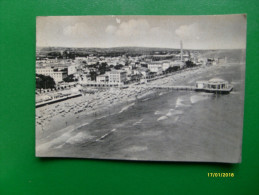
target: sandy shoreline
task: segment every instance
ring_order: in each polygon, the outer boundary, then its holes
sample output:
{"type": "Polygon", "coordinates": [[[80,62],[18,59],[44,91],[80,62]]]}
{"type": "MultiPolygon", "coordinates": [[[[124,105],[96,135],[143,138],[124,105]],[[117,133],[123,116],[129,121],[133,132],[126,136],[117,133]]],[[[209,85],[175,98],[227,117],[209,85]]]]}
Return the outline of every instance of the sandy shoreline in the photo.
{"type": "MultiPolygon", "coordinates": [[[[102,118],[102,117],[116,113],[120,113],[125,111],[131,107],[137,99],[142,99],[156,92],[158,90],[146,88],[144,83],[143,85],[132,85],[125,89],[119,89],[113,88],[101,91],[91,95],[87,94],[76,98],[41,107],[36,109],[36,145],[39,151],[41,145],[45,144],[45,148],[51,147],[51,141],[58,138],[59,136],[91,123],[91,121],[102,118]]],[[[150,84],[175,85],[194,85],[190,83],[195,81],[194,77],[205,72],[218,68],[220,66],[212,66],[208,67],[198,67],[191,69],[186,69],[166,76],[166,77],[151,81],[150,84]]]]}

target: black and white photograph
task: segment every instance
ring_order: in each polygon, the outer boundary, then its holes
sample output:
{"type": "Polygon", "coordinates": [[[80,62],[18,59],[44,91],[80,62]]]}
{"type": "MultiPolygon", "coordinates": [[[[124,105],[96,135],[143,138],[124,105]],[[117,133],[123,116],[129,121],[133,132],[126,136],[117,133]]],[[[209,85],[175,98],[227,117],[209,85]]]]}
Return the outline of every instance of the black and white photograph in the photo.
{"type": "Polygon", "coordinates": [[[38,16],[36,20],[36,62],[35,125],[36,143],[35,148],[37,157],[57,157],[145,161],[171,161],[240,163],[242,159],[242,147],[246,54],[246,31],[247,19],[245,14],[228,15],[158,16],[139,15],[79,16],[38,16]]]}

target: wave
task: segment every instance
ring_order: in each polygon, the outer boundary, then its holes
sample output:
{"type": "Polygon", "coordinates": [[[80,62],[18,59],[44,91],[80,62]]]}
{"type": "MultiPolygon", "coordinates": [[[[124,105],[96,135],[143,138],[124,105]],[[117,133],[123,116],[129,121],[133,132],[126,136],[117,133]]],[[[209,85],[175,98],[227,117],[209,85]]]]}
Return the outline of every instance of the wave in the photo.
{"type": "Polygon", "coordinates": [[[143,120],[143,118],[133,124],[133,126],[140,124],[143,120]]]}
{"type": "Polygon", "coordinates": [[[142,94],[140,94],[136,97],[139,99],[141,99],[147,97],[149,95],[153,94],[153,91],[148,91],[142,94]]]}
{"type": "Polygon", "coordinates": [[[166,115],[167,117],[172,116],[172,112],[169,111],[166,115]]]}
{"type": "Polygon", "coordinates": [[[164,120],[169,118],[166,116],[162,116],[158,118],[157,121],[159,121],[164,120]]]}
{"type": "Polygon", "coordinates": [[[71,130],[63,134],[57,138],[54,139],[50,141],[40,145],[36,147],[37,152],[38,151],[42,151],[43,149],[43,151],[48,149],[52,146],[56,144],[62,143],[66,140],[70,138],[71,134],[71,133],[74,129],[71,130]]]}
{"type": "Polygon", "coordinates": [[[134,103],[132,103],[128,105],[124,107],[123,107],[119,113],[121,113],[127,110],[134,105],[136,104],[134,103]]]}
{"type": "Polygon", "coordinates": [[[175,116],[179,118],[180,117],[176,115],[180,115],[183,114],[183,111],[181,110],[170,109],[168,113],[167,112],[166,117],[171,117],[175,116]]]}
{"type": "Polygon", "coordinates": [[[165,94],[166,93],[163,92],[159,93],[159,96],[161,96],[165,94]]]}
{"type": "Polygon", "coordinates": [[[80,125],[66,127],[66,128],[61,131],[64,132],[64,133],[60,135],[56,138],[52,139],[52,140],[37,146],[36,145],[36,149],[37,153],[39,151],[45,151],[54,145],[60,144],[60,143],[64,144],[69,138],[70,140],[73,131],[81,127],[88,125],[90,123],[85,123],[81,124],[78,124],[80,125]]]}
{"type": "Polygon", "coordinates": [[[175,107],[177,108],[182,107],[188,107],[191,105],[183,104],[184,100],[181,98],[177,98],[175,107]]]}
{"type": "Polygon", "coordinates": [[[108,116],[109,115],[106,115],[96,118],[98,120],[102,119],[108,116]]]}
{"type": "Polygon", "coordinates": [[[170,118],[170,121],[172,118],[173,122],[174,122],[178,121],[179,117],[179,115],[183,114],[183,111],[179,110],[170,109],[170,111],[164,116],[159,117],[157,120],[158,121],[165,120],[170,118]],[[174,117],[176,118],[173,118],[174,117]]]}
{"type": "Polygon", "coordinates": [[[113,129],[107,133],[103,135],[99,138],[94,141],[97,141],[95,142],[100,141],[104,139],[111,134],[111,133],[116,131],[116,129],[113,129]]]}
{"type": "Polygon", "coordinates": [[[208,99],[208,96],[200,95],[194,95],[190,97],[190,102],[193,104],[198,102],[201,101],[208,99]]]}
{"type": "Polygon", "coordinates": [[[81,124],[74,129],[78,129],[89,124],[88,122],[81,124]]]}
{"type": "Polygon", "coordinates": [[[60,145],[59,145],[56,147],[54,148],[58,149],[62,148],[64,144],[64,143],[60,145]]]}
{"type": "Polygon", "coordinates": [[[97,136],[94,136],[90,135],[85,132],[80,132],[78,133],[74,136],[70,138],[66,141],[66,143],[73,144],[79,143],[83,142],[87,140],[90,140],[96,137],[97,136]]]}
{"type": "Polygon", "coordinates": [[[172,113],[172,115],[179,115],[183,114],[183,111],[181,110],[170,109],[169,112],[170,113],[172,113]]]}

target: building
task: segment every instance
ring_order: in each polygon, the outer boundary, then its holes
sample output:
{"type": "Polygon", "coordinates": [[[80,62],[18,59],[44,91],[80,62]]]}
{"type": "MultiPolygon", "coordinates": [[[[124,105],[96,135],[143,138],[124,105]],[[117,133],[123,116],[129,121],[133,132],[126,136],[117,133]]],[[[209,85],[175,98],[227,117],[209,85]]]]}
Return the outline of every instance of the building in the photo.
{"type": "Polygon", "coordinates": [[[127,80],[126,71],[118,70],[114,70],[110,72],[109,73],[109,83],[112,84],[125,84],[123,83],[127,80]]]}
{"type": "Polygon", "coordinates": [[[213,93],[223,93],[221,94],[230,93],[233,89],[233,85],[230,85],[229,82],[219,78],[214,78],[207,81],[197,81],[196,84],[196,91],[203,91],[213,93]]]}
{"type": "Polygon", "coordinates": [[[170,63],[170,66],[173,67],[179,67],[181,70],[185,65],[185,63],[179,60],[178,61],[174,61],[170,63]]]}
{"type": "Polygon", "coordinates": [[[180,54],[176,54],[173,59],[173,60],[177,61],[181,61],[181,59],[182,55],[180,54]]]}
{"type": "Polygon", "coordinates": [[[207,83],[209,82],[205,81],[201,80],[203,81],[197,81],[196,84],[196,90],[203,90],[206,86],[207,88],[207,83]]]}
{"type": "Polygon", "coordinates": [[[209,58],[208,57],[206,65],[209,66],[213,65],[214,60],[215,59],[209,58]]]}
{"type": "Polygon", "coordinates": [[[182,56],[183,60],[181,61],[185,61],[185,62],[189,60],[190,60],[190,58],[189,54],[185,54],[182,56]]]}
{"type": "Polygon", "coordinates": [[[87,59],[87,57],[75,57],[75,60],[82,61],[86,61],[87,59]]]}
{"type": "Polygon", "coordinates": [[[208,86],[206,86],[210,89],[225,89],[229,87],[229,85],[228,81],[222,80],[224,79],[216,78],[212,78],[214,79],[210,79],[208,82],[208,86]]]}
{"type": "Polygon", "coordinates": [[[122,70],[125,70],[127,74],[128,75],[132,74],[132,67],[130,66],[126,66],[122,68],[124,69],[122,70]]]}
{"type": "Polygon", "coordinates": [[[67,77],[67,69],[61,69],[63,70],[58,69],[54,69],[50,67],[42,67],[40,68],[36,68],[36,74],[39,74],[52,77],[56,83],[63,81],[64,78],[67,77]]]}
{"type": "Polygon", "coordinates": [[[168,61],[164,61],[162,65],[162,67],[163,71],[167,70],[170,66],[170,62],[168,61]]]}
{"type": "Polygon", "coordinates": [[[101,75],[100,75],[96,77],[96,82],[99,83],[108,83],[109,81],[109,76],[105,74],[101,75]]]}
{"type": "Polygon", "coordinates": [[[77,72],[77,69],[75,65],[70,65],[72,66],[68,66],[68,75],[69,75],[73,74],[77,72]]]}
{"type": "Polygon", "coordinates": [[[138,70],[142,76],[143,78],[147,78],[147,77],[149,73],[149,69],[147,68],[142,67],[138,69],[138,70]]]}
{"type": "Polygon", "coordinates": [[[148,70],[149,68],[150,72],[154,72],[158,74],[157,75],[164,73],[163,72],[163,67],[162,69],[163,65],[161,62],[153,62],[149,64],[148,65],[148,70]]]}
{"type": "Polygon", "coordinates": [[[198,64],[202,64],[204,67],[207,63],[207,58],[198,58],[198,64]]]}

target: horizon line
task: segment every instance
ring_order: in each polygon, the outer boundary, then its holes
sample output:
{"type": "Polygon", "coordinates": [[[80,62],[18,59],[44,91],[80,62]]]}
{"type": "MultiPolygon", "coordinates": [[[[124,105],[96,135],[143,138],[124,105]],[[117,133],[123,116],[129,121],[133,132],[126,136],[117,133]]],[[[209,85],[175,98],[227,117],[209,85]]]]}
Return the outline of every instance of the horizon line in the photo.
{"type": "MultiPolygon", "coordinates": [[[[47,48],[48,47],[65,48],[80,48],[93,49],[95,48],[100,49],[104,49],[121,48],[151,48],[164,49],[168,49],[181,50],[181,48],[177,48],[163,47],[155,47],[139,46],[122,46],[106,47],[84,47],[68,46],[37,46],[36,44],[36,48],[41,47],[47,48]]],[[[246,50],[246,48],[220,48],[214,49],[210,48],[206,49],[200,49],[196,48],[196,49],[187,48],[183,48],[183,50],[246,50]]]]}

